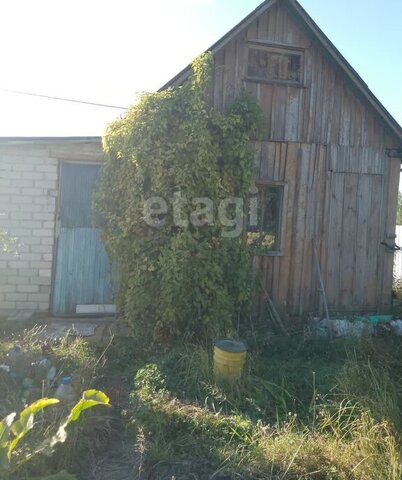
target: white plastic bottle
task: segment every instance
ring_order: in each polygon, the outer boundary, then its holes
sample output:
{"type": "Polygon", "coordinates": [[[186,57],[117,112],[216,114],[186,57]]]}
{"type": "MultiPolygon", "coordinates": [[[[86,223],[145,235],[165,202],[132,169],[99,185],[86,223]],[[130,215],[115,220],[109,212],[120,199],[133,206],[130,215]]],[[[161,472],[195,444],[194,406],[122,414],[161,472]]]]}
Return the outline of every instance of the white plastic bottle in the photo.
{"type": "Polygon", "coordinates": [[[61,382],[57,389],[56,388],[55,397],[58,398],[61,402],[66,403],[71,403],[75,402],[76,398],[77,398],[76,393],[71,383],[71,377],[69,376],[64,376],[61,380],[61,382]]]}

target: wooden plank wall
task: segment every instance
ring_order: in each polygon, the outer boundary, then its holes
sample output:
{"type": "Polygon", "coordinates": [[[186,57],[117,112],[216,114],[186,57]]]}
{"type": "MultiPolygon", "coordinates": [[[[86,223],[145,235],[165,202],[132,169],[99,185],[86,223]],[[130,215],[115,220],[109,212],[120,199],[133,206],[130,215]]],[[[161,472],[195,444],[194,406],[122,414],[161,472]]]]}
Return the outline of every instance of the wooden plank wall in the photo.
{"type": "Polygon", "coordinates": [[[257,98],[264,110],[266,119],[266,140],[286,141],[297,141],[303,143],[320,143],[347,146],[375,147],[381,151],[391,142],[399,146],[389,135],[388,128],[373,109],[368,107],[366,102],[345,77],[343,73],[286,8],[282,2],[273,6],[270,10],[255,21],[241,34],[218,53],[215,58],[216,63],[213,98],[216,107],[224,109],[243,88],[257,98]],[[296,47],[304,52],[304,81],[302,87],[276,84],[265,84],[248,81],[246,77],[247,66],[248,44],[254,40],[271,44],[296,47]]]}
{"type": "Polygon", "coordinates": [[[303,144],[296,142],[262,142],[261,147],[258,151],[255,169],[260,180],[276,182],[283,182],[287,185],[286,192],[287,197],[285,202],[287,207],[283,217],[285,226],[280,255],[260,256],[255,259],[255,266],[262,271],[262,280],[264,289],[271,293],[279,309],[284,309],[293,314],[301,314],[305,311],[311,309],[316,303],[316,280],[313,260],[312,239],[316,237],[319,251],[324,248],[322,231],[323,219],[325,212],[326,184],[326,149],[325,145],[309,144],[303,144]]]}
{"type": "Polygon", "coordinates": [[[256,266],[262,271],[264,286],[271,294],[278,307],[285,307],[292,315],[317,310],[319,304],[312,252],[312,238],[317,238],[319,255],[330,306],[334,309],[378,309],[390,302],[392,275],[392,255],[386,254],[380,242],[393,235],[395,227],[396,205],[399,177],[399,162],[385,158],[385,148],[399,146],[399,141],[385,123],[344,75],[340,69],[287,7],[285,2],[280,2],[254,22],[215,56],[215,70],[212,95],[214,106],[223,110],[243,88],[258,100],[265,114],[264,140],[257,148],[255,179],[286,182],[287,188],[287,210],[284,214],[286,228],[282,254],[278,256],[263,256],[255,259],[256,266]],[[304,80],[302,86],[250,82],[246,79],[248,46],[253,41],[296,47],[304,52],[304,80]]]}

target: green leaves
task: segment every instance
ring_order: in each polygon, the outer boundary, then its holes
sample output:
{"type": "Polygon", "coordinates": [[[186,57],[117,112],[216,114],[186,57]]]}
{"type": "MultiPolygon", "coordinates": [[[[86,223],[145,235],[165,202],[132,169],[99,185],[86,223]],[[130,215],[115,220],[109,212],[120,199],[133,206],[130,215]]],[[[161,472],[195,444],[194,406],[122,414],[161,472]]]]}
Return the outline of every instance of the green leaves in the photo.
{"type": "MultiPolygon", "coordinates": [[[[253,279],[247,247],[241,243],[241,237],[225,241],[222,237],[229,229],[216,218],[213,225],[197,226],[190,222],[193,202],[197,198],[206,198],[213,203],[216,217],[221,199],[232,197],[246,200],[252,181],[253,164],[255,154],[250,141],[258,136],[261,113],[255,101],[245,94],[241,94],[225,112],[217,111],[208,101],[213,70],[213,56],[209,52],[195,60],[189,80],[178,86],[159,92],[143,95],[126,115],[109,126],[103,140],[107,155],[94,205],[106,220],[103,233],[108,251],[119,266],[121,274],[119,306],[132,326],[133,335],[138,337],[142,345],[156,342],[167,345],[175,335],[201,336],[207,339],[218,334],[226,334],[249,307],[252,291],[253,279]],[[145,221],[144,202],[155,196],[160,197],[169,205],[166,223],[154,229],[145,221]],[[173,198],[185,200],[181,207],[180,220],[175,223],[173,198]]],[[[244,222],[244,214],[240,209],[240,229],[244,222]]]]}
{"type": "Polygon", "coordinates": [[[82,398],[78,402],[73,408],[67,420],[67,426],[70,422],[78,420],[82,412],[85,410],[93,407],[99,405],[110,407],[109,399],[103,392],[92,389],[94,390],[90,390],[84,391],[82,398]]]}
{"type": "Polygon", "coordinates": [[[58,399],[43,398],[33,403],[27,407],[21,412],[18,420],[14,422],[11,426],[11,432],[13,433],[15,438],[9,442],[8,451],[7,455],[9,460],[11,459],[11,455],[14,450],[17,446],[21,439],[33,428],[34,422],[34,418],[35,414],[41,411],[48,406],[53,405],[59,403],[58,399]]]}
{"type": "MultiPolygon", "coordinates": [[[[54,398],[42,398],[33,403],[20,412],[19,419],[15,421],[16,413],[11,413],[0,422],[0,471],[9,468],[13,453],[17,448],[20,442],[35,425],[35,415],[48,407],[59,403],[59,400],[54,398]]],[[[66,427],[72,422],[78,420],[82,412],[97,405],[110,406],[109,399],[103,392],[95,390],[88,390],[83,393],[82,399],[77,402],[64,422],[63,422],[54,436],[31,450],[35,453],[43,452],[51,453],[54,445],[60,442],[64,442],[67,436],[66,427]]],[[[27,454],[27,460],[33,454],[32,453],[27,454]]]]}
{"type": "Polygon", "coordinates": [[[52,438],[49,444],[51,449],[58,443],[64,443],[67,437],[67,433],[66,429],[69,424],[76,421],[80,418],[81,413],[86,410],[95,406],[100,405],[110,407],[109,399],[103,392],[95,390],[88,390],[83,392],[82,398],[80,399],[72,409],[69,415],[65,421],[61,424],[56,434],[52,438]]]}

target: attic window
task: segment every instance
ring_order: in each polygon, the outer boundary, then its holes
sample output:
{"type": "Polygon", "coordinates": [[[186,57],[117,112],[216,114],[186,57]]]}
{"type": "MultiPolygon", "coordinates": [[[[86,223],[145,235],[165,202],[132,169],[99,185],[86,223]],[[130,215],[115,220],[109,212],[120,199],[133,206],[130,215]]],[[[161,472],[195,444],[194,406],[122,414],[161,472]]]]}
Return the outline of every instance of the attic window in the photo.
{"type": "Polygon", "coordinates": [[[249,48],[247,76],[249,80],[271,82],[280,82],[297,84],[301,84],[302,80],[302,75],[303,53],[298,51],[266,47],[253,46],[249,48]]]}

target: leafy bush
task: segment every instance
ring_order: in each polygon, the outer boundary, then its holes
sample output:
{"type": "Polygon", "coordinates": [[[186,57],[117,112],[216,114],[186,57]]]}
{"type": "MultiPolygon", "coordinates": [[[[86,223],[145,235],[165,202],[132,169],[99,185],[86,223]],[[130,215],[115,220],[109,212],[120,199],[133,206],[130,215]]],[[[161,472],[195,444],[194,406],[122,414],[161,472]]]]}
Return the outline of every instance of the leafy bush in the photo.
{"type": "MultiPolygon", "coordinates": [[[[225,113],[215,111],[206,100],[211,78],[212,56],[204,55],[194,62],[191,78],[182,85],[160,92],[143,95],[124,117],[109,126],[103,141],[107,157],[95,203],[105,220],[104,235],[108,249],[119,266],[121,274],[120,306],[133,327],[133,334],[140,338],[143,346],[153,339],[162,344],[169,343],[177,335],[196,336],[207,339],[231,331],[237,318],[247,314],[253,289],[253,277],[249,253],[240,236],[232,239],[228,233],[230,227],[207,220],[205,211],[194,210],[193,200],[205,196],[213,202],[215,221],[218,206],[223,199],[233,197],[246,200],[251,185],[254,154],[250,139],[257,134],[260,114],[258,105],[246,95],[241,95],[225,113]],[[159,221],[159,227],[152,227],[144,220],[144,203],[155,196],[182,205],[182,217],[173,221],[159,221]],[[196,218],[200,226],[187,221],[196,218]]],[[[245,218],[245,210],[241,217],[242,228],[245,218]]]]}

